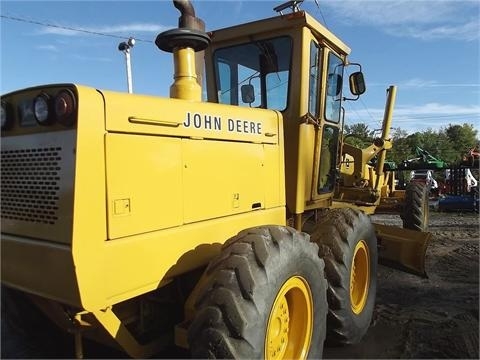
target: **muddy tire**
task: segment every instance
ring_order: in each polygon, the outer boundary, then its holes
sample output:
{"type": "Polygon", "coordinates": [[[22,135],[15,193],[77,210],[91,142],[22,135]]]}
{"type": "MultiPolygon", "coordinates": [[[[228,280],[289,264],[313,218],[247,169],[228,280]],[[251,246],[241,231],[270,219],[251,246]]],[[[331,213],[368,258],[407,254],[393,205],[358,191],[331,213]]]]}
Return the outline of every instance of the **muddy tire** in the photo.
{"type": "Polygon", "coordinates": [[[275,226],[263,226],[242,231],[225,243],[219,256],[210,263],[200,283],[195,302],[196,313],[188,332],[188,338],[192,357],[197,358],[288,358],[292,359],[321,358],[326,329],[326,314],[327,310],[326,291],[327,284],[324,275],[324,263],[318,256],[318,247],[309,241],[309,236],[287,227],[275,226]]]}
{"type": "Polygon", "coordinates": [[[319,245],[319,256],[325,260],[325,271],[328,283],[327,297],[329,309],[327,319],[327,344],[334,345],[355,344],[359,342],[367,331],[370,325],[374,309],[376,293],[377,259],[377,243],[374,228],[370,221],[369,217],[360,211],[352,209],[335,209],[327,212],[325,216],[317,223],[311,237],[319,245]]]}
{"type": "Polygon", "coordinates": [[[403,223],[403,228],[420,231],[428,231],[429,213],[429,198],[428,196],[429,192],[428,187],[423,184],[411,183],[406,187],[405,198],[405,202],[402,216],[401,216],[403,223]]]}

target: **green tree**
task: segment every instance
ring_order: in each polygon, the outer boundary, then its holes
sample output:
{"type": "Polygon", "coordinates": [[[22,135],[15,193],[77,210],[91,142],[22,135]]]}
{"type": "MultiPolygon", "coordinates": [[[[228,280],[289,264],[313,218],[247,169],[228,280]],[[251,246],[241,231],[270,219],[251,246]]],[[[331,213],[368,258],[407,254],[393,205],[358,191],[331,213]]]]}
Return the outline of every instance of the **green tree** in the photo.
{"type": "Polygon", "coordinates": [[[450,163],[453,159],[451,155],[453,151],[452,146],[450,139],[446,136],[444,132],[440,131],[433,131],[432,129],[428,129],[422,132],[416,132],[410,136],[410,142],[412,151],[415,152],[416,147],[419,147],[428,152],[432,156],[437,159],[450,163]]]}
{"type": "Polygon", "coordinates": [[[413,157],[414,153],[412,153],[412,149],[410,141],[407,139],[408,133],[400,128],[393,128],[391,134],[391,139],[393,144],[392,149],[388,150],[386,158],[388,160],[398,164],[409,158],[413,157]]]}
{"type": "Polygon", "coordinates": [[[369,130],[368,125],[361,123],[358,123],[350,125],[345,125],[344,129],[345,141],[347,143],[355,146],[361,148],[363,148],[371,144],[373,139],[374,131],[369,130]]]}
{"type": "Polygon", "coordinates": [[[451,156],[455,161],[459,161],[462,157],[467,151],[475,146],[478,142],[477,136],[477,132],[471,124],[464,123],[463,125],[454,125],[450,124],[444,131],[445,135],[451,143],[451,148],[452,152],[451,156]]]}

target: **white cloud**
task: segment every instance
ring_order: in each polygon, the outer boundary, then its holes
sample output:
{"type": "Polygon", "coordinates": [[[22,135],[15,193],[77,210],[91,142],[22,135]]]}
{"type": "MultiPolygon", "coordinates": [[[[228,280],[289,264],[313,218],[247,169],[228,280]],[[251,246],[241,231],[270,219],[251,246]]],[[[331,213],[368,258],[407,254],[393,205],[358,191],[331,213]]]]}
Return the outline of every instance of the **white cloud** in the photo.
{"type": "Polygon", "coordinates": [[[480,116],[480,105],[461,106],[457,105],[446,104],[432,103],[426,103],[426,104],[414,106],[403,105],[398,107],[395,111],[395,115],[403,117],[417,117],[417,118],[421,115],[426,115],[433,116],[437,115],[446,116],[466,116],[471,115],[480,116]]]}
{"type": "Polygon", "coordinates": [[[37,48],[35,49],[42,50],[53,52],[59,52],[59,48],[54,45],[39,45],[35,47],[37,48]]]}
{"type": "Polygon", "coordinates": [[[480,29],[480,5],[479,1],[435,0],[346,0],[344,1],[323,1],[320,5],[331,9],[339,20],[352,25],[364,24],[377,27],[390,34],[401,37],[411,37],[425,40],[449,38],[468,41],[479,39],[480,29]]]}
{"type": "Polygon", "coordinates": [[[96,34],[105,34],[109,35],[118,34],[116,35],[125,34],[130,35],[134,33],[159,33],[174,27],[167,27],[162,25],[146,23],[134,23],[130,24],[115,25],[103,26],[87,26],[89,27],[70,25],[68,26],[58,25],[42,28],[37,34],[50,34],[66,36],[77,36],[85,33],[96,34]]]}
{"type": "MultiPolygon", "coordinates": [[[[441,104],[432,102],[419,105],[397,105],[393,111],[392,127],[399,127],[403,130],[410,132],[421,131],[430,128],[434,130],[439,130],[446,127],[451,124],[457,124],[461,125],[465,123],[472,124],[480,137],[480,105],[463,106],[451,104],[441,104]]],[[[381,127],[381,122],[383,118],[384,108],[369,108],[359,110],[347,111],[347,124],[362,122],[366,123],[371,129],[376,129],[381,127]]]]}
{"type": "Polygon", "coordinates": [[[95,62],[111,62],[112,60],[111,58],[101,57],[93,57],[75,54],[76,55],[72,55],[72,58],[82,61],[95,62]]]}
{"type": "Polygon", "coordinates": [[[448,16],[450,9],[454,5],[452,1],[431,1],[395,0],[388,1],[370,0],[348,0],[342,1],[323,2],[324,6],[331,7],[337,15],[341,15],[350,21],[361,22],[366,24],[385,25],[391,25],[409,23],[430,23],[443,20],[448,16]]]}
{"type": "Polygon", "coordinates": [[[471,21],[465,24],[460,24],[442,25],[430,27],[412,26],[406,26],[401,28],[397,28],[392,30],[388,29],[387,32],[395,36],[407,36],[423,40],[450,39],[458,39],[468,41],[473,41],[479,38],[480,30],[479,23],[476,21],[471,21]]]}
{"type": "Polygon", "coordinates": [[[398,85],[400,87],[407,87],[420,88],[438,85],[436,81],[420,79],[421,78],[412,78],[414,79],[410,79],[403,82],[398,85]]]}
{"type": "Polygon", "coordinates": [[[65,28],[57,27],[46,27],[48,28],[43,28],[36,33],[41,35],[48,34],[52,34],[66,36],[74,36],[79,34],[79,32],[78,31],[70,30],[65,28]]]}
{"type": "Polygon", "coordinates": [[[440,88],[465,87],[473,87],[480,88],[480,83],[440,83],[436,81],[432,80],[428,80],[417,78],[413,78],[400,82],[398,85],[399,88],[433,88],[431,87],[440,88]]]}

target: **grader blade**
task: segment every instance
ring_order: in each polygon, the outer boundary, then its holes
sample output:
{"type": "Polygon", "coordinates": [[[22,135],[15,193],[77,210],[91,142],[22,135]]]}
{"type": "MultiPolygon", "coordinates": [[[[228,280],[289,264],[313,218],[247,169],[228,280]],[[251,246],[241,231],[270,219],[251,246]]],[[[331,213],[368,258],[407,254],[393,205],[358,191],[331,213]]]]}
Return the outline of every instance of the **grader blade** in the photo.
{"type": "Polygon", "coordinates": [[[379,261],[384,265],[392,267],[424,277],[428,277],[425,268],[425,257],[428,244],[431,238],[431,233],[411,230],[397,227],[378,224],[374,224],[379,246],[379,261]]]}

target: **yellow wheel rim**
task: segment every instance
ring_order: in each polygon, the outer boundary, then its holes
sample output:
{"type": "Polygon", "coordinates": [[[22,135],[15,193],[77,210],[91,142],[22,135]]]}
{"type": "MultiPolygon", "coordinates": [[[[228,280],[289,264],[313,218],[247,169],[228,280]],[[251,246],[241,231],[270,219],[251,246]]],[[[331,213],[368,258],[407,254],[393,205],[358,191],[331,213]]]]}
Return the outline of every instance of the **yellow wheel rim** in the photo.
{"type": "Polygon", "coordinates": [[[350,291],[351,307],[353,312],[358,315],[362,312],[366,303],[368,296],[368,291],[370,283],[370,262],[368,248],[364,240],[360,240],[357,244],[354,251],[352,262],[350,280],[350,291]]]}
{"type": "Polygon", "coordinates": [[[293,276],[286,281],[278,292],[268,319],[265,342],[265,359],[306,359],[310,346],[313,328],[313,302],[310,288],[306,280],[298,276],[293,276]]]}

